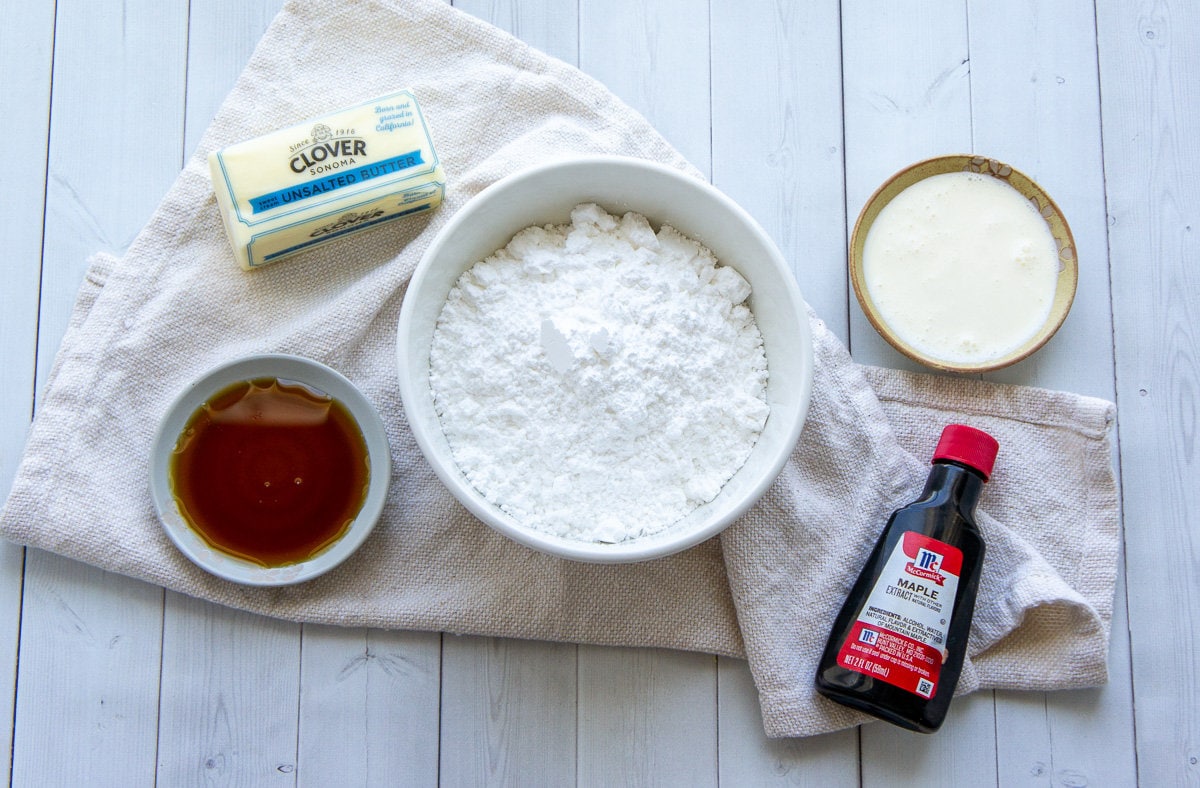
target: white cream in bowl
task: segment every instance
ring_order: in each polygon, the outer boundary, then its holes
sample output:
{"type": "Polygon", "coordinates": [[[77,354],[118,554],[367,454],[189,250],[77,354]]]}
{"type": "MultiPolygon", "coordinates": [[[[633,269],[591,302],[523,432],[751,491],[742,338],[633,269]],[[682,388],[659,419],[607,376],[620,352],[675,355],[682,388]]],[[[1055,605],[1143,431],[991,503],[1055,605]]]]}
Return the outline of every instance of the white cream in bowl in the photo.
{"type": "Polygon", "coordinates": [[[1004,181],[974,172],[954,172],[930,176],[904,189],[881,210],[871,226],[862,251],[863,281],[879,316],[900,340],[922,353],[948,364],[981,364],[1000,359],[1031,340],[1047,322],[1053,305],[1060,269],[1058,248],[1049,226],[1031,202],[1004,181]]]}

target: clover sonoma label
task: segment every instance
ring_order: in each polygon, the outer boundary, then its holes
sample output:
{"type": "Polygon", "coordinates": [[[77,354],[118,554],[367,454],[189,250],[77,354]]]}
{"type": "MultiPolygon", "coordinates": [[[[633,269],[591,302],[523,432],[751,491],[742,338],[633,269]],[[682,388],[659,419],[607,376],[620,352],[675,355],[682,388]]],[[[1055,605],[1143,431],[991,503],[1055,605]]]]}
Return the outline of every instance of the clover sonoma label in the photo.
{"type": "Polygon", "coordinates": [[[413,93],[402,91],[216,151],[209,158],[214,191],[235,257],[243,268],[252,269],[351,233],[439,206],[444,195],[445,178],[424,117],[413,93]]]}

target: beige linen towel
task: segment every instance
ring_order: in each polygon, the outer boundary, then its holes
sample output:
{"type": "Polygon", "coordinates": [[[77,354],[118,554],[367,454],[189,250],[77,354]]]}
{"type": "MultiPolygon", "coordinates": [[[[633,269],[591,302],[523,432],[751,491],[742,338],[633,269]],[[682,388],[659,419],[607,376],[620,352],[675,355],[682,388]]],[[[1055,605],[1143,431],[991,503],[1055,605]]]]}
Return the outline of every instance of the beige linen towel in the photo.
{"type": "Polygon", "coordinates": [[[277,17],[184,171],[122,261],[103,255],[93,261],[38,412],[0,527],[5,537],[226,605],[299,621],[696,650],[748,658],[760,693],[766,730],[773,736],[814,734],[864,719],[814,696],[815,662],[836,610],[888,514],[920,491],[927,459],[944,423],[964,421],[993,432],[1003,448],[981,506],[988,553],[963,687],[1063,688],[1104,682],[1117,553],[1117,508],[1108,437],[1113,408],[1104,402],[1074,395],[858,367],[814,316],[816,375],[810,416],[793,458],[762,502],[719,538],[673,557],[630,566],[592,566],[553,559],[508,542],[469,515],[438,482],[417,449],[398,400],[394,355],[397,314],[413,267],[437,230],[467,199],[498,178],[553,155],[603,152],[650,158],[694,172],[646,122],[590,78],[435,0],[292,0],[277,17]],[[148,493],[148,452],[157,420],[186,383],[222,361],[265,350],[313,357],[345,373],[378,406],[395,455],[393,482],[383,520],[361,550],[338,569],[307,584],[279,589],[244,588],[213,578],[186,561],[165,538],[148,493]],[[216,148],[405,86],[415,89],[430,124],[450,182],[444,206],[432,215],[387,225],[249,274],[237,269],[223,235],[204,157],[216,148]]]}

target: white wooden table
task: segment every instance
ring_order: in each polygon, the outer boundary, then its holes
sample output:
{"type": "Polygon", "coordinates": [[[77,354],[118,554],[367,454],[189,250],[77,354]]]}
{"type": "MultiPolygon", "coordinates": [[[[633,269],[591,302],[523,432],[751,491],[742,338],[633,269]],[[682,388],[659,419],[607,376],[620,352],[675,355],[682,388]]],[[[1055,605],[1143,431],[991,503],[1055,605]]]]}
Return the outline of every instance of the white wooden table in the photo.
{"type": "MultiPolygon", "coordinates": [[[[943,732],[924,738],[880,724],[804,740],[767,741],[746,664],[704,655],[293,625],[224,609],[35,550],[0,543],[0,715],[17,785],[345,785],[496,784],[1168,786],[1200,784],[1200,153],[1200,4],[1185,1],[883,0],[455,0],[457,4],[598,78],[641,112],[695,164],[760,220],[789,258],[807,298],[863,363],[911,368],[873,332],[848,290],[844,262],[848,231],[868,194],[895,169],[932,154],[973,151],[1006,160],[1037,178],[1065,209],[1078,243],[1081,271],[1075,307],[1060,334],[1033,359],[988,379],[1061,388],[1116,400],[1125,540],[1106,688],[1053,694],[985,691],[958,701],[943,732]]],[[[0,498],[7,494],[27,428],[91,252],[124,250],[166,192],[281,0],[31,0],[0,0],[0,115],[6,139],[0,165],[0,498]]]]}

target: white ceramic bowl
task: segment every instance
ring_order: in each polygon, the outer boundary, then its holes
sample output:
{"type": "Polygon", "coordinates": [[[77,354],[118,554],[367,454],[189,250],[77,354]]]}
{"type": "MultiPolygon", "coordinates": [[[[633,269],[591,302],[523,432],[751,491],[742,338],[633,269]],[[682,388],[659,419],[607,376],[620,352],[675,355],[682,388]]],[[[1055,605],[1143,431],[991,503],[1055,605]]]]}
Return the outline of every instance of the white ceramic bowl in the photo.
{"type": "Polygon", "coordinates": [[[672,168],[639,159],[604,156],[559,161],[528,169],[498,181],[474,197],[447,222],[416,267],[404,299],[397,328],[400,391],[408,420],[420,448],[443,483],[479,519],[521,544],[561,557],[590,562],[634,562],[672,554],[714,536],[754,504],[776,478],[798,440],[808,406],[812,380],[812,344],[805,308],[795,279],[772,240],[742,208],[709,184],[672,168]],[[764,340],[769,372],[767,396],[771,411],[763,431],[747,462],[726,484],[718,496],[660,533],[615,544],[592,543],[546,534],[523,525],[489,501],[469,483],[456,464],[434,407],[428,376],[431,338],[446,297],[461,272],[505,246],[518,231],[533,225],[569,223],[572,207],[591,201],[618,215],[632,210],[645,215],[656,228],[667,223],[713,250],[720,262],[734,267],[754,288],[749,302],[764,340]]]}
{"type": "Polygon", "coordinates": [[[331,368],[312,360],[288,355],[265,354],[246,357],[215,368],[188,386],[176,399],[161,422],[152,447],[150,484],[152,497],[167,535],[183,554],[206,571],[230,581],[253,586],[279,586],[303,582],[331,570],[351,555],[369,535],[382,511],[390,478],[390,452],[383,423],[370,401],[346,378],[331,368]],[[291,565],[267,568],[213,548],[189,526],[179,511],[170,486],[169,465],[177,440],[192,414],[214,394],[233,384],[260,378],[274,378],[301,383],[327,394],[344,405],[362,432],[367,447],[370,470],[367,496],[355,519],[342,537],[328,548],[306,561],[291,565]]]}

